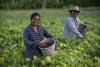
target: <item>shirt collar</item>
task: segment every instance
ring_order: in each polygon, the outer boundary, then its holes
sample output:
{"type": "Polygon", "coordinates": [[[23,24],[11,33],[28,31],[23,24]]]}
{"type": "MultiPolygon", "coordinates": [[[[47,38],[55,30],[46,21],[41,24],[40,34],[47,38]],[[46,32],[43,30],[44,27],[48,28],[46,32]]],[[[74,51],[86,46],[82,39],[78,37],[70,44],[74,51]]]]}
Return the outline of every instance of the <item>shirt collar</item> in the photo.
{"type": "MultiPolygon", "coordinates": [[[[29,25],[31,29],[32,30],[33,30],[34,32],[33,27],[31,22],[29,25]]],[[[37,28],[39,31],[40,27],[40,26],[38,26],[37,28]]]]}

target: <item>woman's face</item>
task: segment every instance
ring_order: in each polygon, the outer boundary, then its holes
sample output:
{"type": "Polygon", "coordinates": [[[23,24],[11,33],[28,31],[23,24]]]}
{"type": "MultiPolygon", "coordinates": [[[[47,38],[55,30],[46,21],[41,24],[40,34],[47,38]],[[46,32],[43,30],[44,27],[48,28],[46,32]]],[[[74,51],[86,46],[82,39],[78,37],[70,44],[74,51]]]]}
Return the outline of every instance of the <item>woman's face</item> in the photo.
{"type": "Polygon", "coordinates": [[[40,24],[40,16],[36,16],[32,18],[32,25],[35,26],[39,26],[40,24]]]}
{"type": "Polygon", "coordinates": [[[70,12],[70,15],[75,18],[79,15],[79,12],[74,10],[70,12]]]}

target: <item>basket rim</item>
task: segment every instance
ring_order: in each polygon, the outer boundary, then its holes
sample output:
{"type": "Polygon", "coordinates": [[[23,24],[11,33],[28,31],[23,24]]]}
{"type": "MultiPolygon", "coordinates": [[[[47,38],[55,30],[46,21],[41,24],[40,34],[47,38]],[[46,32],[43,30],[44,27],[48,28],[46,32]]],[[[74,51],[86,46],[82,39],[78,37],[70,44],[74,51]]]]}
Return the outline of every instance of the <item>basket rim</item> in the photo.
{"type": "Polygon", "coordinates": [[[54,44],[48,47],[44,48],[39,48],[42,49],[49,49],[47,48],[51,47],[55,45],[55,42],[54,44]]]}

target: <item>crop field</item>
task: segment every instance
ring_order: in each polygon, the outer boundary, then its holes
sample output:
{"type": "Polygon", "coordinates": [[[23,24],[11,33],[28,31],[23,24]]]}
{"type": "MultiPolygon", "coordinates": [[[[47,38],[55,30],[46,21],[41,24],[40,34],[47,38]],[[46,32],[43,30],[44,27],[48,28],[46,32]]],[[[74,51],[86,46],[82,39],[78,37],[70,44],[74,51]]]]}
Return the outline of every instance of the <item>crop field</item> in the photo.
{"type": "Polygon", "coordinates": [[[99,67],[100,65],[100,9],[92,8],[84,8],[83,10],[82,8],[79,16],[81,20],[84,23],[88,25],[88,30],[86,35],[86,39],[82,40],[78,39],[73,40],[65,40],[63,36],[64,23],[68,15],[68,13],[66,9],[46,9],[28,10],[0,10],[0,67],[29,67],[29,63],[28,65],[23,55],[24,53],[25,46],[23,42],[23,31],[25,27],[29,24],[30,24],[30,15],[34,12],[39,12],[41,15],[41,25],[45,27],[49,32],[50,33],[57,39],[59,43],[57,52],[55,55],[51,56],[47,56],[40,58],[35,57],[37,56],[33,56],[32,67],[99,67]]]}

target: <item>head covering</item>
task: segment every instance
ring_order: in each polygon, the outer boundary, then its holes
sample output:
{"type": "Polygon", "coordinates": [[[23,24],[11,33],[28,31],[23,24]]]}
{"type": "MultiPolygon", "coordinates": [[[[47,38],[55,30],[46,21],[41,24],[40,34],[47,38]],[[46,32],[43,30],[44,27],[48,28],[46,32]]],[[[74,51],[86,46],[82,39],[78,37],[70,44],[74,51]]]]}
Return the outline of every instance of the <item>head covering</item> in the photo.
{"type": "Polygon", "coordinates": [[[79,7],[77,6],[73,6],[71,7],[70,7],[68,11],[71,12],[71,11],[75,11],[80,12],[79,7]]]}

